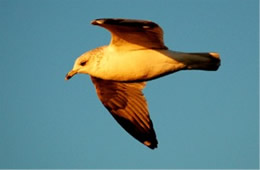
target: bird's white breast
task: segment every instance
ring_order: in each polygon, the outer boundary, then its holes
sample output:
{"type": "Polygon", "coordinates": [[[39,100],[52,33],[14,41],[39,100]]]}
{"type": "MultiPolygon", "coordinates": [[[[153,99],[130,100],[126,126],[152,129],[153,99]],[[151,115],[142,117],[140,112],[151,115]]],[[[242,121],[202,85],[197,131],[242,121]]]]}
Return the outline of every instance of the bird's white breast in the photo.
{"type": "Polygon", "coordinates": [[[112,48],[106,47],[104,53],[104,55],[100,61],[100,65],[98,70],[95,70],[94,76],[107,80],[124,81],[136,81],[147,80],[152,79],[161,75],[166,74],[180,68],[184,67],[183,63],[181,63],[167,56],[170,51],[164,50],[160,50],[146,49],[126,51],[116,51],[112,48]]]}

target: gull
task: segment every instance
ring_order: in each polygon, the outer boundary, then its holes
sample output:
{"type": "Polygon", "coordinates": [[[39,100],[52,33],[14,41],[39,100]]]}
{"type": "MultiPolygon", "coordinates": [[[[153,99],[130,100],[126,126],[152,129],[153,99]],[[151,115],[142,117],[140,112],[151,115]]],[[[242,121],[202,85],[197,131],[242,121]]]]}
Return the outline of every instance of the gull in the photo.
{"type": "Polygon", "coordinates": [[[151,80],[182,70],[203,70],[214,71],[218,69],[220,65],[220,57],[218,53],[214,52],[210,52],[190,53],[174,51],[170,50],[165,46],[163,38],[163,31],[159,25],[151,21],[142,20],[111,18],[94,19],[91,24],[106,28],[111,34],[111,39],[110,44],[86,52],[76,59],[73,69],[67,73],[65,79],[68,80],[76,74],[80,73],[90,75],[92,81],[95,86],[97,95],[102,103],[115,119],[129,134],[142,143],[152,149],[157,148],[158,143],[151,119],[149,115],[147,103],[142,91],[145,86],[147,81],[151,80]]]}

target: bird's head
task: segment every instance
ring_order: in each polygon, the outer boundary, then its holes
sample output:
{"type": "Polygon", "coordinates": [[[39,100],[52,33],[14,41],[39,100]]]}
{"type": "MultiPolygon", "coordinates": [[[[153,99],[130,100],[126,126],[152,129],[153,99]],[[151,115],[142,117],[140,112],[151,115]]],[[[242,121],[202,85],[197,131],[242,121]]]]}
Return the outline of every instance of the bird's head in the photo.
{"type": "Polygon", "coordinates": [[[74,64],[73,69],[66,74],[65,79],[66,80],[68,80],[75,75],[79,73],[89,74],[89,70],[90,68],[88,67],[90,59],[90,56],[87,51],[86,53],[82,54],[81,56],[77,58],[74,64]]]}

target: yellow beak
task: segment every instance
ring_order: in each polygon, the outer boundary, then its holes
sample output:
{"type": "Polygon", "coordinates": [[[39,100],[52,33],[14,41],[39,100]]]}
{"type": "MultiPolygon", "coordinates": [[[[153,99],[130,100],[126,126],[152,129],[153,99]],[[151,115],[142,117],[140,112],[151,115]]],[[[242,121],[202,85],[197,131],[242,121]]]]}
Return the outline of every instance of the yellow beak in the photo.
{"type": "Polygon", "coordinates": [[[73,70],[72,70],[66,74],[65,79],[66,80],[68,80],[76,74],[77,74],[77,71],[73,70]]]}

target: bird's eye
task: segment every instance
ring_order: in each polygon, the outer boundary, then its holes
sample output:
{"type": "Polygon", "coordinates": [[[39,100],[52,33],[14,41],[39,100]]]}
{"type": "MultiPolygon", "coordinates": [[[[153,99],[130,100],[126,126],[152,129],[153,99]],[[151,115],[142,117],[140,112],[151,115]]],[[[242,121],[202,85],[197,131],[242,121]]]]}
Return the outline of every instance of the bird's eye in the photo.
{"type": "Polygon", "coordinates": [[[86,61],[84,61],[79,64],[82,66],[84,66],[86,63],[86,61]]]}

